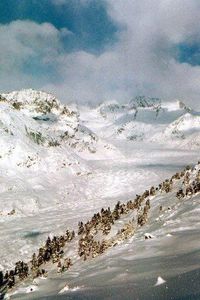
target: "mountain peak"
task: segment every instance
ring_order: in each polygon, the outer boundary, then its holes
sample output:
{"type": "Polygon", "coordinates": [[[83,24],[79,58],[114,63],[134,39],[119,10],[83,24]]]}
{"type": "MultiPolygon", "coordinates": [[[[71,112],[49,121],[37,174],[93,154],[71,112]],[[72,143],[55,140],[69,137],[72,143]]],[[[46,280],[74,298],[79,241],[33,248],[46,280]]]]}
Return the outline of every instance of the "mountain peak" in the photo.
{"type": "Polygon", "coordinates": [[[148,107],[157,107],[161,105],[161,100],[160,98],[152,97],[141,96],[137,96],[135,97],[131,100],[129,104],[131,105],[129,106],[132,106],[136,108],[139,107],[145,108],[148,107]]]}
{"type": "Polygon", "coordinates": [[[187,110],[185,111],[190,112],[193,110],[189,107],[183,102],[179,100],[178,99],[179,108],[182,109],[187,110]]]}
{"type": "Polygon", "coordinates": [[[18,91],[14,91],[10,93],[1,94],[1,96],[5,99],[17,109],[26,108],[31,105],[35,110],[36,112],[46,114],[46,113],[50,113],[52,109],[57,109],[61,108],[61,104],[59,100],[53,95],[49,93],[44,92],[31,89],[25,89],[18,91]]]}

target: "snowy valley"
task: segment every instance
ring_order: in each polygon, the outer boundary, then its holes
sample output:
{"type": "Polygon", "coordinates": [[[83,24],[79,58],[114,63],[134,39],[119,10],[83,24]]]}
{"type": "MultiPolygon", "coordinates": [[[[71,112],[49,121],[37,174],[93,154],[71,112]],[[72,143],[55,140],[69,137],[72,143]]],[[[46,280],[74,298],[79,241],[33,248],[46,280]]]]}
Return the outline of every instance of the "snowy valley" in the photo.
{"type": "MultiPolygon", "coordinates": [[[[199,167],[200,127],[200,113],[178,100],[167,102],[157,98],[139,97],[132,99],[129,103],[105,102],[95,107],[68,104],[64,105],[54,96],[44,92],[32,90],[23,90],[0,95],[0,255],[0,270],[5,271],[13,268],[18,260],[30,261],[33,253],[45,242],[48,236],[61,235],[68,229],[77,231],[79,221],[87,222],[96,213],[109,207],[113,210],[117,202],[125,203],[153,186],[157,187],[165,180],[190,165],[188,185],[198,176],[199,167]]],[[[191,279],[189,272],[198,272],[199,266],[200,193],[189,194],[179,200],[177,193],[183,186],[183,176],[174,181],[169,192],[158,191],[150,197],[150,211],[147,222],[141,227],[134,223],[138,219],[134,212],[130,212],[114,223],[108,237],[112,237],[129,221],[133,222],[134,233],[101,255],[85,261],[78,256],[77,249],[78,237],[65,249],[67,256],[71,257],[73,265],[67,272],[57,273],[55,264],[47,266],[49,275],[45,280],[39,278],[34,281],[29,278],[7,293],[5,297],[13,299],[48,299],[62,299],[62,295],[68,295],[73,299],[95,299],[107,298],[111,293],[113,299],[122,299],[124,288],[129,289],[124,299],[168,299],[173,292],[177,293],[172,299],[197,299],[194,294],[190,298],[190,289],[184,289],[181,279],[183,275],[191,279]],[[180,278],[180,289],[174,290],[174,278],[180,278]]],[[[200,292],[197,287],[197,298],[200,292]]]]}

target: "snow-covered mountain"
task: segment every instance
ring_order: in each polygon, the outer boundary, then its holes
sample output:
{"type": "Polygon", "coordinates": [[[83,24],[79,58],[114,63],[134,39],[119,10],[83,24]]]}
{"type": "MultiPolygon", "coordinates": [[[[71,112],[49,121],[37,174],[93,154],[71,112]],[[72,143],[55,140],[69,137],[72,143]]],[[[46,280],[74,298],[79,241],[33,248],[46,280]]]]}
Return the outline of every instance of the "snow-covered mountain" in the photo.
{"type": "MultiPolygon", "coordinates": [[[[6,200],[6,208],[4,202],[0,201],[0,211],[2,215],[7,215],[11,210],[23,214],[34,212],[46,207],[45,192],[47,188],[51,190],[54,196],[50,202],[54,207],[61,192],[55,188],[59,181],[69,181],[68,190],[71,186],[72,178],[84,175],[91,174],[91,165],[90,161],[106,159],[124,159],[123,150],[119,145],[117,141],[125,141],[129,143],[129,147],[133,147],[135,142],[162,145],[169,147],[194,149],[199,147],[200,115],[189,108],[180,101],[166,103],[157,98],[139,97],[132,99],[129,103],[121,104],[114,102],[105,102],[96,108],[85,107],[61,104],[59,100],[54,96],[45,92],[29,89],[0,95],[0,135],[1,141],[0,154],[1,176],[1,195],[6,200]],[[25,205],[28,193],[30,205],[25,205]],[[56,174],[52,183],[50,174],[56,174]],[[43,201],[39,200],[43,192],[43,201]]],[[[78,187],[74,194],[79,193],[78,187]]]]}
{"type": "MultiPolygon", "coordinates": [[[[106,102],[95,108],[61,104],[56,97],[48,93],[29,89],[0,95],[0,135],[1,141],[0,154],[1,176],[1,195],[6,201],[6,206],[0,201],[0,214],[5,215],[14,210],[16,214],[29,214],[46,207],[48,200],[45,194],[47,188],[51,190],[54,197],[49,203],[55,207],[61,192],[55,187],[61,180],[71,182],[66,189],[68,193],[71,187],[72,178],[92,173],[90,161],[106,159],[124,159],[121,149],[116,142],[121,141],[129,141],[129,147],[136,142],[161,145],[169,147],[194,149],[199,147],[200,115],[189,108],[179,101],[166,103],[157,98],[136,97],[128,103],[122,104],[115,102],[106,102]],[[56,174],[52,183],[50,174],[56,174]],[[28,196],[30,205],[25,205],[28,196]],[[40,199],[43,192],[42,202],[40,199]]],[[[77,190],[74,195],[81,192],[77,190]]]]}
{"type": "Polygon", "coordinates": [[[164,102],[160,98],[136,97],[126,104],[120,104],[116,102],[106,102],[102,104],[97,108],[96,113],[100,115],[105,120],[106,126],[100,133],[101,136],[118,140],[128,140],[134,142],[142,141],[147,142],[159,143],[177,147],[182,145],[182,139],[186,139],[186,143],[192,148],[199,145],[199,114],[187,106],[182,101],[164,102]]]}
{"type": "Polygon", "coordinates": [[[6,133],[8,133],[13,136],[13,140],[17,136],[23,141],[28,143],[30,139],[31,142],[48,147],[54,147],[62,145],[67,145],[79,152],[84,151],[94,153],[98,150],[98,144],[104,143],[90,130],[82,125],[79,115],[79,112],[68,106],[61,104],[59,100],[52,95],[44,92],[32,90],[24,90],[1,95],[1,129],[6,133]]]}
{"type": "Polygon", "coordinates": [[[104,141],[84,125],[80,119],[79,112],[70,107],[63,105],[52,95],[43,92],[31,90],[23,90],[18,92],[14,92],[7,94],[2,94],[0,100],[0,133],[1,145],[0,149],[1,181],[0,192],[6,203],[6,207],[4,201],[0,201],[0,214],[5,215],[14,210],[16,214],[32,213],[42,208],[46,208],[47,202],[52,205],[56,205],[59,191],[55,187],[61,180],[67,180],[68,176],[72,179],[75,176],[79,176],[90,173],[90,168],[83,157],[87,159],[99,159],[103,155],[109,157],[114,155],[115,151],[115,147],[104,141]],[[45,194],[40,202],[41,194],[47,189],[52,190],[53,199],[49,200],[45,194]],[[54,182],[51,181],[52,174],[54,174],[54,182]]]}
{"type": "Polygon", "coordinates": [[[200,115],[199,113],[190,111],[184,114],[173,122],[169,124],[161,134],[157,136],[157,139],[162,139],[169,142],[171,141],[180,147],[186,147],[186,146],[191,149],[195,147],[199,148],[200,144],[200,115]]]}
{"type": "MultiPolygon", "coordinates": [[[[80,156],[86,157],[90,153],[97,153],[96,157],[101,156],[102,150],[106,156],[113,155],[117,151],[109,142],[110,138],[114,139],[134,141],[156,142],[174,142],[177,147],[177,142],[182,139],[193,140],[199,132],[199,114],[188,107],[184,103],[177,101],[167,103],[158,98],[136,97],[128,103],[120,104],[115,101],[109,102],[105,102],[95,109],[63,105],[52,95],[44,92],[32,90],[24,90],[1,95],[1,121],[0,126],[2,134],[9,136],[10,141],[15,143],[15,138],[26,143],[32,142],[45,147],[68,146],[72,148],[80,156]],[[99,126],[95,129],[94,122],[90,125],[91,120],[98,119],[99,126]]],[[[198,137],[195,144],[198,145],[198,137]]]]}
{"type": "MultiPolygon", "coordinates": [[[[44,92],[32,90],[24,90],[0,95],[0,234],[0,270],[13,268],[15,262],[20,259],[30,260],[31,256],[46,239],[48,235],[61,234],[67,229],[76,229],[79,221],[87,222],[93,214],[108,206],[112,209],[118,201],[124,202],[154,185],[156,186],[188,164],[194,164],[199,158],[200,115],[180,101],[165,102],[158,98],[138,97],[132,99],[129,103],[105,102],[95,108],[75,105],[64,105],[52,95],[44,92]]],[[[172,236],[180,232],[185,233],[186,227],[192,230],[199,221],[195,223],[191,216],[198,211],[198,194],[189,202],[186,198],[181,205],[174,195],[182,184],[182,178],[176,182],[172,190],[168,195],[161,193],[156,195],[155,200],[152,204],[151,215],[147,236],[153,236],[152,249],[149,253],[148,243],[145,249],[143,242],[146,230],[140,229],[135,238],[112,250],[108,256],[95,260],[88,270],[81,262],[74,266],[74,272],[66,278],[74,284],[73,277],[87,285],[94,271],[94,278],[105,277],[105,281],[117,283],[119,279],[125,276],[120,267],[116,266],[118,254],[123,258],[121,262],[125,269],[131,269],[130,262],[142,257],[152,257],[165,251],[166,239],[168,234],[172,236]],[[108,266],[116,274],[116,278],[110,278],[108,266]],[[163,205],[163,211],[159,213],[159,205],[163,205]],[[186,226],[184,216],[188,217],[186,226]],[[132,244],[133,240],[135,244],[134,250],[132,244]],[[179,229],[177,224],[182,224],[179,229]]],[[[77,254],[74,247],[69,248],[67,254],[76,260],[77,254]]],[[[195,179],[200,166],[198,164],[195,169],[191,169],[191,180],[195,179]]],[[[58,290],[57,281],[50,287],[47,279],[48,290],[58,290]]],[[[48,291],[44,288],[41,292],[41,297],[48,291]]],[[[123,218],[119,223],[119,227],[125,223],[123,218]]],[[[176,250],[176,244],[172,241],[172,248],[176,250]]],[[[53,282],[57,276],[53,270],[53,282]]],[[[198,243],[193,241],[195,248],[198,243]]],[[[60,288],[63,283],[61,279],[60,288]]]]}

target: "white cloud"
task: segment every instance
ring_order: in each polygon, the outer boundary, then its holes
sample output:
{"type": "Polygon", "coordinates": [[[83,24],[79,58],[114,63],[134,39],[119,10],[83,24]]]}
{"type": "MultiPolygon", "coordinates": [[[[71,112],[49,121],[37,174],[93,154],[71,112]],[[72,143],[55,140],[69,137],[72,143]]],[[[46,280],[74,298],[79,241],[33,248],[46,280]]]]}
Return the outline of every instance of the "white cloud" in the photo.
{"type": "Polygon", "coordinates": [[[178,43],[195,39],[200,41],[200,22],[199,13],[200,5],[197,1],[173,0],[142,0],[138,1],[126,0],[108,0],[108,11],[113,20],[123,26],[119,36],[119,42],[102,54],[97,56],[83,52],[79,52],[59,57],[60,73],[65,80],[59,86],[49,85],[45,87],[59,94],[63,98],[76,99],[83,102],[87,100],[94,101],[100,101],[106,98],[116,98],[121,101],[126,100],[137,94],[147,94],[153,96],[159,96],[167,99],[180,98],[190,104],[194,101],[197,106],[200,92],[200,67],[194,67],[185,63],[179,63],[173,56],[173,47],[178,43]]]}
{"type": "Polygon", "coordinates": [[[55,55],[58,50],[59,46],[59,31],[55,27],[48,23],[44,23],[40,25],[36,23],[29,21],[15,21],[7,25],[0,25],[0,32],[1,44],[0,51],[1,67],[5,68],[12,67],[19,65],[24,61],[30,57],[36,55],[36,56],[43,55],[55,55]]]}
{"type": "Polygon", "coordinates": [[[118,42],[106,49],[104,53],[96,55],[82,51],[67,53],[62,50],[61,39],[64,34],[70,34],[67,30],[58,30],[50,24],[38,24],[27,21],[16,21],[8,25],[0,26],[0,32],[1,46],[0,55],[6,79],[0,78],[3,87],[10,84],[11,88],[29,84],[34,87],[46,89],[55,93],[65,101],[75,100],[83,102],[88,101],[101,101],[107,98],[111,99],[115,98],[121,101],[126,100],[137,94],[145,94],[162,97],[167,99],[180,98],[190,104],[198,105],[200,92],[200,67],[178,62],[174,59],[173,47],[178,43],[189,41],[200,41],[200,20],[199,16],[200,2],[193,0],[159,0],[142,0],[138,1],[128,0],[108,0],[108,12],[112,19],[121,26],[123,30],[119,31],[118,42]],[[54,83],[50,82],[42,82],[39,77],[25,76],[20,68],[23,62],[34,55],[39,57],[42,63],[52,64],[57,71],[59,80],[54,83]],[[15,80],[8,72],[11,68],[17,76],[15,80]],[[12,84],[8,83],[10,76],[13,80],[12,84]]]}
{"type": "Polygon", "coordinates": [[[46,65],[54,63],[54,59],[59,53],[62,48],[60,41],[60,36],[63,35],[63,30],[59,31],[49,23],[38,24],[27,20],[28,21],[15,21],[9,24],[3,25],[0,26],[0,38],[1,42],[0,53],[0,80],[2,88],[5,90],[23,87],[23,86],[40,85],[40,78],[33,78],[31,68],[29,74],[25,74],[23,70],[24,64],[27,63],[31,64],[32,59],[40,63],[46,65]]]}

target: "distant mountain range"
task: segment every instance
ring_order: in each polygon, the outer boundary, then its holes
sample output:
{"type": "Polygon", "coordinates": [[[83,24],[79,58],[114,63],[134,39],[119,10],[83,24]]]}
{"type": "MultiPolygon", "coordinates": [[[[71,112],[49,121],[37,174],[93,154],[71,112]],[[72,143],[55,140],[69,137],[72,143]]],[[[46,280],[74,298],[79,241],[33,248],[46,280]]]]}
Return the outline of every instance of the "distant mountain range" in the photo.
{"type": "Polygon", "coordinates": [[[189,107],[187,107],[182,101],[164,102],[159,98],[137,97],[126,104],[120,104],[116,102],[106,103],[101,104],[97,109],[98,113],[106,120],[109,121],[109,125],[104,130],[105,136],[113,139],[128,140],[134,142],[150,142],[162,144],[167,144],[171,147],[190,147],[191,149],[200,145],[200,138],[199,134],[200,126],[200,114],[189,107]]]}

